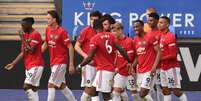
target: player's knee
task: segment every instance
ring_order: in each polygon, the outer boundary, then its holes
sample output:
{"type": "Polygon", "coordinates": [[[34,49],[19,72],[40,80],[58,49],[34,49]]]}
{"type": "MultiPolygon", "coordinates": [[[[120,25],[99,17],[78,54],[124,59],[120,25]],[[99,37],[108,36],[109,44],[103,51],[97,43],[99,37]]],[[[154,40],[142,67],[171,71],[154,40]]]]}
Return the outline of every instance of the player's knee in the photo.
{"type": "Polygon", "coordinates": [[[184,93],[179,89],[173,89],[173,92],[175,96],[179,97],[184,93]]]}
{"type": "Polygon", "coordinates": [[[56,88],[54,84],[50,83],[48,83],[48,88],[56,88]]]}
{"type": "Polygon", "coordinates": [[[23,87],[23,88],[25,91],[29,89],[32,89],[32,86],[28,84],[24,84],[23,87]]]}
{"type": "Polygon", "coordinates": [[[171,93],[169,88],[165,87],[161,89],[163,90],[162,91],[164,95],[170,95],[170,93],[171,93]]]}
{"type": "Polygon", "coordinates": [[[110,93],[102,93],[104,101],[112,100],[111,99],[111,97],[110,93]]]}
{"type": "Polygon", "coordinates": [[[62,83],[59,89],[63,89],[67,86],[66,85],[65,83],[62,83]]]}
{"type": "Polygon", "coordinates": [[[113,90],[114,91],[120,93],[122,93],[124,90],[121,88],[114,87],[113,90]]]}
{"type": "Polygon", "coordinates": [[[85,87],[85,91],[84,89],[85,93],[86,93],[90,95],[91,96],[96,96],[96,89],[93,87],[85,87]]]}
{"type": "Polygon", "coordinates": [[[149,91],[148,89],[141,89],[140,93],[140,97],[143,98],[147,95],[148,95],[149,91]]]}
{"type": "Polygon", "coordinates": [[[137,94],[137,90],[131,90],[131,94],[137,94]]]}

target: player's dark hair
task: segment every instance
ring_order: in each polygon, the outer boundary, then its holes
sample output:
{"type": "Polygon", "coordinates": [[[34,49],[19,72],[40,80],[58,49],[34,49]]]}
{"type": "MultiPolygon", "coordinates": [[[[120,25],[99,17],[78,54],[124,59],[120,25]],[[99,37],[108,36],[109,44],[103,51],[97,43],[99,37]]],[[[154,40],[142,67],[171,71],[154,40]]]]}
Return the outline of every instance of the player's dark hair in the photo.
{"type": "Polygon", "coordinates": [[[26,17],[22,19],[21,23],[28,24],[29,24],[33,25],[34,23],[35,22],[33,17],[26,17]]]}
{"type": "Polygon", "coordinates": [[[162,16],[159,18],[165,19],[170,25],[170,18],[169,18],[166,16],[162,16]]]}
{"type": "Polygon", "coordinates": [[[152,17],[157,20],[159,20],[159,15],[156,13],[151,13],[147,16],[152,17]]]}
{"type": "Polygon", "coordinates": [[[140,22],[139,23],[143,26],[144,26],[144,22],[141,20],[135,20],[134,23],[140,22]]]}
{"type": "Polygon", "coordinates": [[[95,16],[101,18],[102,16],[101,12],[97,11],[94,11],[90,13],[90,17],[95,16]]]}
{"type": "Polygon", "coordinates": [[[108,20],[110,24],[114,24],[116,22],[114,18],[109,14],[104,14],[106,15],[103,15],[104,22],[106,20],[108,20]]]}
{"type": "Polygon", "coordinates": [[[102,29],[101,30],[103,29],[102,20],[100,19],[96,19],[95,21],[94,19],[93,26],[94,30],[102,29]]]}
{"type": "Polygon", "coordinates": [[[56,22],[60,25],[61,23],[61,19],[58,14],[55,10],[51,10],[46,13],[50,14],[53,18],[56,18],[56,22]]]}

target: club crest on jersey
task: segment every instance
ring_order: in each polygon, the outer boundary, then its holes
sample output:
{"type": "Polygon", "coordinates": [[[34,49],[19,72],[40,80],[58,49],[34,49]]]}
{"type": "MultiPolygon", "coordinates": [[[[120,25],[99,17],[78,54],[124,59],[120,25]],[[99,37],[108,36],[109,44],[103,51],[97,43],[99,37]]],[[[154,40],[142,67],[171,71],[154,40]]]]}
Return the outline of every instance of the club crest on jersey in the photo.
{"type": "Polygon", "coordinates": [[[137,43],[139,44],[137,45],[142,46],[144,46],[148,43],[145,41],[141,41],[137,43]]]}
{"type": "Polygon", "coordinates": [[[50,38],[55,40],[59,38],[59,35],[53,34],[52,35],[51,33],[50,38]]]}
{"type": "Polygon", "coordinates": [[[94,6],[95,6],[95,2],[88,2],[90,1],[86,2],[83,1],[83,5],[86,11],[87,10],[93,10],[94,6]]]}

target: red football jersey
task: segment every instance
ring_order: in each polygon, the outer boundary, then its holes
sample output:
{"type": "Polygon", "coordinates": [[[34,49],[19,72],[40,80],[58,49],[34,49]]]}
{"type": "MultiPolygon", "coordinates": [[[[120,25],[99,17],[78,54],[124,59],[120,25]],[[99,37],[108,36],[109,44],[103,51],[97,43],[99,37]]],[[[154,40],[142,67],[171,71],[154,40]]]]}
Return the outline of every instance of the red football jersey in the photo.
{"type": "Polygon", "coordinates": [[[42,66],[44,65],[44,61],[42,55],[41,47],[42,45],[42,41],[40,33],[35,30],[29,34],[25,33],[23,34],[23,38],[22,42],[21,49],[23,53],[23,57],[24,63],[26,70],[28,70],[32,68],[33,67],[42,66]],[[27,51],[26,52],[24,48],[25,46],[24,42],[27,41],[28,45],[31,46],[35,46],[35,48],[34,52],[27,51]]]}
{"type": "MultiPolygon", "coordinates": [[[[154,29],[152,30],[147,33],[147,34],[151,36],[156,38],[156,41],[157,39],[160,44],[160,41],[161,33],[158,29],[154,29]]],[[[157,68],[160,68],[160,62],[159,65],[158,64],[157,68]]]]}
{"type": "Polygon", "coordinates": [[[90,26],[85,27],[82,31],[81,29],[80,35],[81,36],[79,36],[77,41],[82,45],[82,50],[86,53],[88,53],[90,46],[89,48],[91,38],[95,35],[96,35],[96,31],[90,26]]]}
{"type": "Polygon", "coordinates": [[[65,64],[67,63],[67,47],[69,43],[70,45],[71,41],[69,37],[68,38],[68,33],[60,26],[54,30],[49,27],[46,28],[46,41],[48,45],[50,56],[50,65],[65,64]]]}
{"type": "Polygon", "coordinates": [[[177,55],[178,51],[177,48],[176,39],[174,34],[170,32],[165,33],[161,34],[160,45],[162,57],[161,64],[161,69],[165,70],[176,67],[179,67],[179,63],[177,59],[177,55]],[[172,55],[173,57],[165,59],[162,58],[169,56],[167,55],[172,55]]]}
{"type": "Polygon", "coordinates": [[[160,41],[161,33],[158,29],[154,29],[150,31],[146,34],[150,34],[148,35],[155,37],[158,41],[159,43],[160,41]]]}
{"type": "Polygon", "coordinates": [[[98,33],[91,39],[90,44],[90,48],[94,48],[96,49],[96,53],[94,58],[96,62],[97,68],[96,66],[97,70],[105,70],[114,72],[113,71],[115,70],[114,63],[116,51],[115,45],[115,41],[116,43],[117,41],[115,37],[112,33],[108,32],[100,32],[102,33],[98,33]]]}
{"type": "Polygon", "coordinates": [[[152,36],[149,35],[149,34],[145,34],[141,37],[136,36],[133,41],[134,49],[135,50],[138,57],[138,69],[137,69],[139,73],[143,73],[147,72],[151,70],[156,58],[156,51],[154,50],[154,46],[157,45],[158,45],[158,40],[156,40],[156,38],[152,36]]]}
{"type": "MultiPolygon", "coordinates": [[[[122,46],[127,53],[131,61],[135,60],[134,59],[134,53],[135,53],[133,48],[133,44],[131,39],[125,36],[124,35],[123,39],[118,39],[118,43],[122,46]]],[[[117,62],[115,64],[119,71],[119,74],[126,76],[130,75],[128,73],[128,68],[126,67],[128,63],[127,60],[125,60],[123,56],[118,52],[117,53],[117,57],[115,62],[117,62]]]]}

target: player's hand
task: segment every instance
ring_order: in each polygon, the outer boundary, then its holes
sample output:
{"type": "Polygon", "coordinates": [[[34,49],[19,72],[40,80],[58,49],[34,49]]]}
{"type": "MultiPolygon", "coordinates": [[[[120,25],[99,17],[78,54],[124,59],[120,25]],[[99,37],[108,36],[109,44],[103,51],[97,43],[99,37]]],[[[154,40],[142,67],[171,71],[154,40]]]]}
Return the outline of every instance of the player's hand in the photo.
{"type": "Polygon", "coordinates": [[[119,72],[119,68],[115,68],[115,74],[119,72]]]}
{"type": "Polygon", "coordinates": [[[19,35],[22,41],[23,37],[23,31],[22,30],[18,30],[17,33],[17,35],[19,35]]]}
{"type": "Polygon", "coordinates": [[[73,64],[70,64],[69,67],[69,74],[71,74],[71,75],[75,73],[75,68],[73,64]]]}
{"type": "Polygon", "coordinates": [[[151,73],[151,76],[154,76],[156,73],[156,68],[152,68],[151,71],[150,75],[151,73]]]}
{"type": "Polygon", "coordinates": [[[10,63],[11,64],[7,64],[4,68],[7,70],[11,70],[14,66],[14,64],[10,63]]]}
{"type": "Polygon", "coordinates": [[[80,74],[82,70],[82,66],[81,68],[80,63],[76,68],[77,73],[80,74]]]}
{"type": "Polygon", "coordinates": [[[93,59],[90,63],[87,64],[92,65],[94,64],[94,63],[93,59]]]}
{"type": "Polygon", "coordinates": [[[134,70],[131,64],[132,63],[129,63],[127,64],[128,72],[131,76],[134,72],[134,70]]]}

